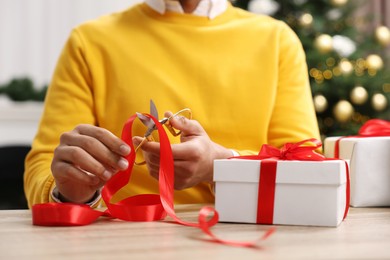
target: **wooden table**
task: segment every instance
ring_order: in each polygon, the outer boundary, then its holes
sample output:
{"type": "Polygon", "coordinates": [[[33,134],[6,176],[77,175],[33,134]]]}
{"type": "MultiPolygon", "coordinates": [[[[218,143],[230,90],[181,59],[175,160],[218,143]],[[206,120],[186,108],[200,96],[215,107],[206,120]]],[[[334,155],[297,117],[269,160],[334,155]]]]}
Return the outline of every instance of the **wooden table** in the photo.
{"type": "MultiPolygon", "coordinates": [[[[337,228],[290,226],[277,226],[277,231],[267,240],[262,243],[260,249],[233,247],[205,241],[207,237],[198,229],[170,223],[170,219],[159,222],[127,222],[102,218],[89,226],[73,227],[48,227],[32,226],[31,212],[27,210],[10,210],[0,211],[0,259],[135,259],[246,259],[390,259],[390,208],[351,208],[348,218],[337,228]]],[[[270,226],[260,225],[218,223],[212,230],[219,236],[226,239],[245,240],[254,240],[261,236],[270,226]]],[[[196,221],[200,205],[180,205],[175,208],[180,217],[189,221],[196,221]]]]}

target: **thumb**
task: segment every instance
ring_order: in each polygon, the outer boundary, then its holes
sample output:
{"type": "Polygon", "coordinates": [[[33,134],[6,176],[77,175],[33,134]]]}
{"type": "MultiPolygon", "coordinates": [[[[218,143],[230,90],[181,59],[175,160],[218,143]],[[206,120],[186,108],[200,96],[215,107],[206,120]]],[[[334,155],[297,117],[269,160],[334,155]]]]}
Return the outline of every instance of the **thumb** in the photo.
{"type": "Polygon", "coordinates": [[[164,117],[170,118],[168,122],[173,128],[182,132],[182,136],[197,136],[201,135],[205,133],[205,131],[198,121],[186,118],[187,117],[179,115],[175,116],[171,116],[174,115],[170,112],[166,112],[164,117]]]}

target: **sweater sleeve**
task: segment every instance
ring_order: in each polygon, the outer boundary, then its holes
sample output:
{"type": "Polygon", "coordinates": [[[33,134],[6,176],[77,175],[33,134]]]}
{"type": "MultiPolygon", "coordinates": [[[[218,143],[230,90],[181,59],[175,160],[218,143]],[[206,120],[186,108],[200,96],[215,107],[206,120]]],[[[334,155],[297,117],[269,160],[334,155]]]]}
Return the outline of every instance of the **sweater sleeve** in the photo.
{"type": "Polygon", "coordinates": [[[58,61],[45,101],[45,106],[38,130],[32,145],[32,149],[26,157],[24,179],[24,187],[29,207],[35,204],[52,201],[50,194],[55,185],[54,179],[50,169],[54,151],[58,145],[60,136],[63,132],[70,131],[78,124],[95,124],[93,93],[91,86],[91,79],[87,63],[85,57],[85,52],[80,35],[74,29],[65,45],[58,61]]]}
{"type": "Polygon", "coordinates": [[[309,81],[305,54],[301,42],[295,33],[285,24],[281,22],[282,29],[280,31],[279,39],[278,76],[277,91],[273,110],[268,130],[268,143],[276,147],[280,147],[287,142],[296,142],[310,138],[320,138],[317,120],[315,113],[309,81]]]}

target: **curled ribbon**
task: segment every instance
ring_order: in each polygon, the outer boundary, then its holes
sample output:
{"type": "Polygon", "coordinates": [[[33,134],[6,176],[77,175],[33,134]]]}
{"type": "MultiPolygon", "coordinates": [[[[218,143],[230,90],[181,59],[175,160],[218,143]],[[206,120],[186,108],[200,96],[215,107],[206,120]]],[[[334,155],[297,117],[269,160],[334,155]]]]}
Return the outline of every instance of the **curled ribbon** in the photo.
{"type": "Polygon", "coordinates": [[[211,232],[210,228],[217,224],[219,218],[216,210],[211,207],[204,207],[199,211],[198,223],[193,223],[182,220],[175,213],[173,200],[174,168],[172,152],[169,140],[164,129],[157,119],[150,115],[144,114],[154,121],[159,135],[160,145],[159,194],[143,194],[130,197],[116,203],[111,203],[111,199],[117,191],[118,191],[130,181],[135,159],[135,150],[132,141],[132,128],[136,115],[130,117],[123,127],[122,138],[131,148],[131,153],[126,157],[129,162],[129,169],[119,172],[110,179],[103,188],[102,193],[102,197],[107,206],[107,211],[97,211],[85,205],[69,203],[46,203],[33,205],[32,210],[33,224],[44,226],[73,226],[86,225],[90,224],[102,215],[127,221],[149,221],[162,220],[168,215],[172,218],[179,224],[199,228],[206,234],[212,238],[212,241],[228,245],[247,247],[256,247],[259,241],[266,239],[274,232],[273,228],[269,229],[258,240],[246,242],[226,240],[219,238],[211,232]]]}

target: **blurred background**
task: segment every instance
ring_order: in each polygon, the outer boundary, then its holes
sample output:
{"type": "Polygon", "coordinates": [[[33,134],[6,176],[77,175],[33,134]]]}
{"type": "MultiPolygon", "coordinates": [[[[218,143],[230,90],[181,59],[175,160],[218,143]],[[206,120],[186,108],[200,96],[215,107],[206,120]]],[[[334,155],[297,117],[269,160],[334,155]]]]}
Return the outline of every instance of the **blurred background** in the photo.
{"type": "MultiPolygon", "coordinates": [[[[322,136],[349,135],[356,134],[361,125],[370,118],[390,119],[390,58],[390,2],[385,0],[234,0],[233,4],[251,12],[269,15],[286,22],[297,34],[303,43],[307,56],[308,69],[318,121],[322,136]]],[[[22,179],[24,158],[29,149],[38,124],[47,87],[50,81],[59,54],[72,28],[85,21],[109,13],[127,8],[142,0],[69,0],[63,1],[41,0],[0,0],[0,209],[26,208],[22,179]]]]}
{"type": "Polygon", "coordinates": [[[29,150],[36,131],[43,106],[44,97],[58,58],[62,48],[72,28],[82,22],[109,13],[127,8],[136,3],[138,0],[65,0],[61,1],[43,0],[0,0],[0,209],[15,209],[27,207],[23,189],[24,158],[29,150]]]}
{"type": "Polygon", "coordinates": [[[389,105],[390,91],[389,55],[390,37],[390,2],[385,0],[318,0],[314,1],[302,0],[236,0],[236,5],[255,13],[265,13],[284,21],[292,27],[301,40],[306,52],[313,97],[319,125],[323,138],[327,136],[350,135],[356,134],[363,123],[372,118],[378,118],[390,120],[390,109],[389,105]]]}

